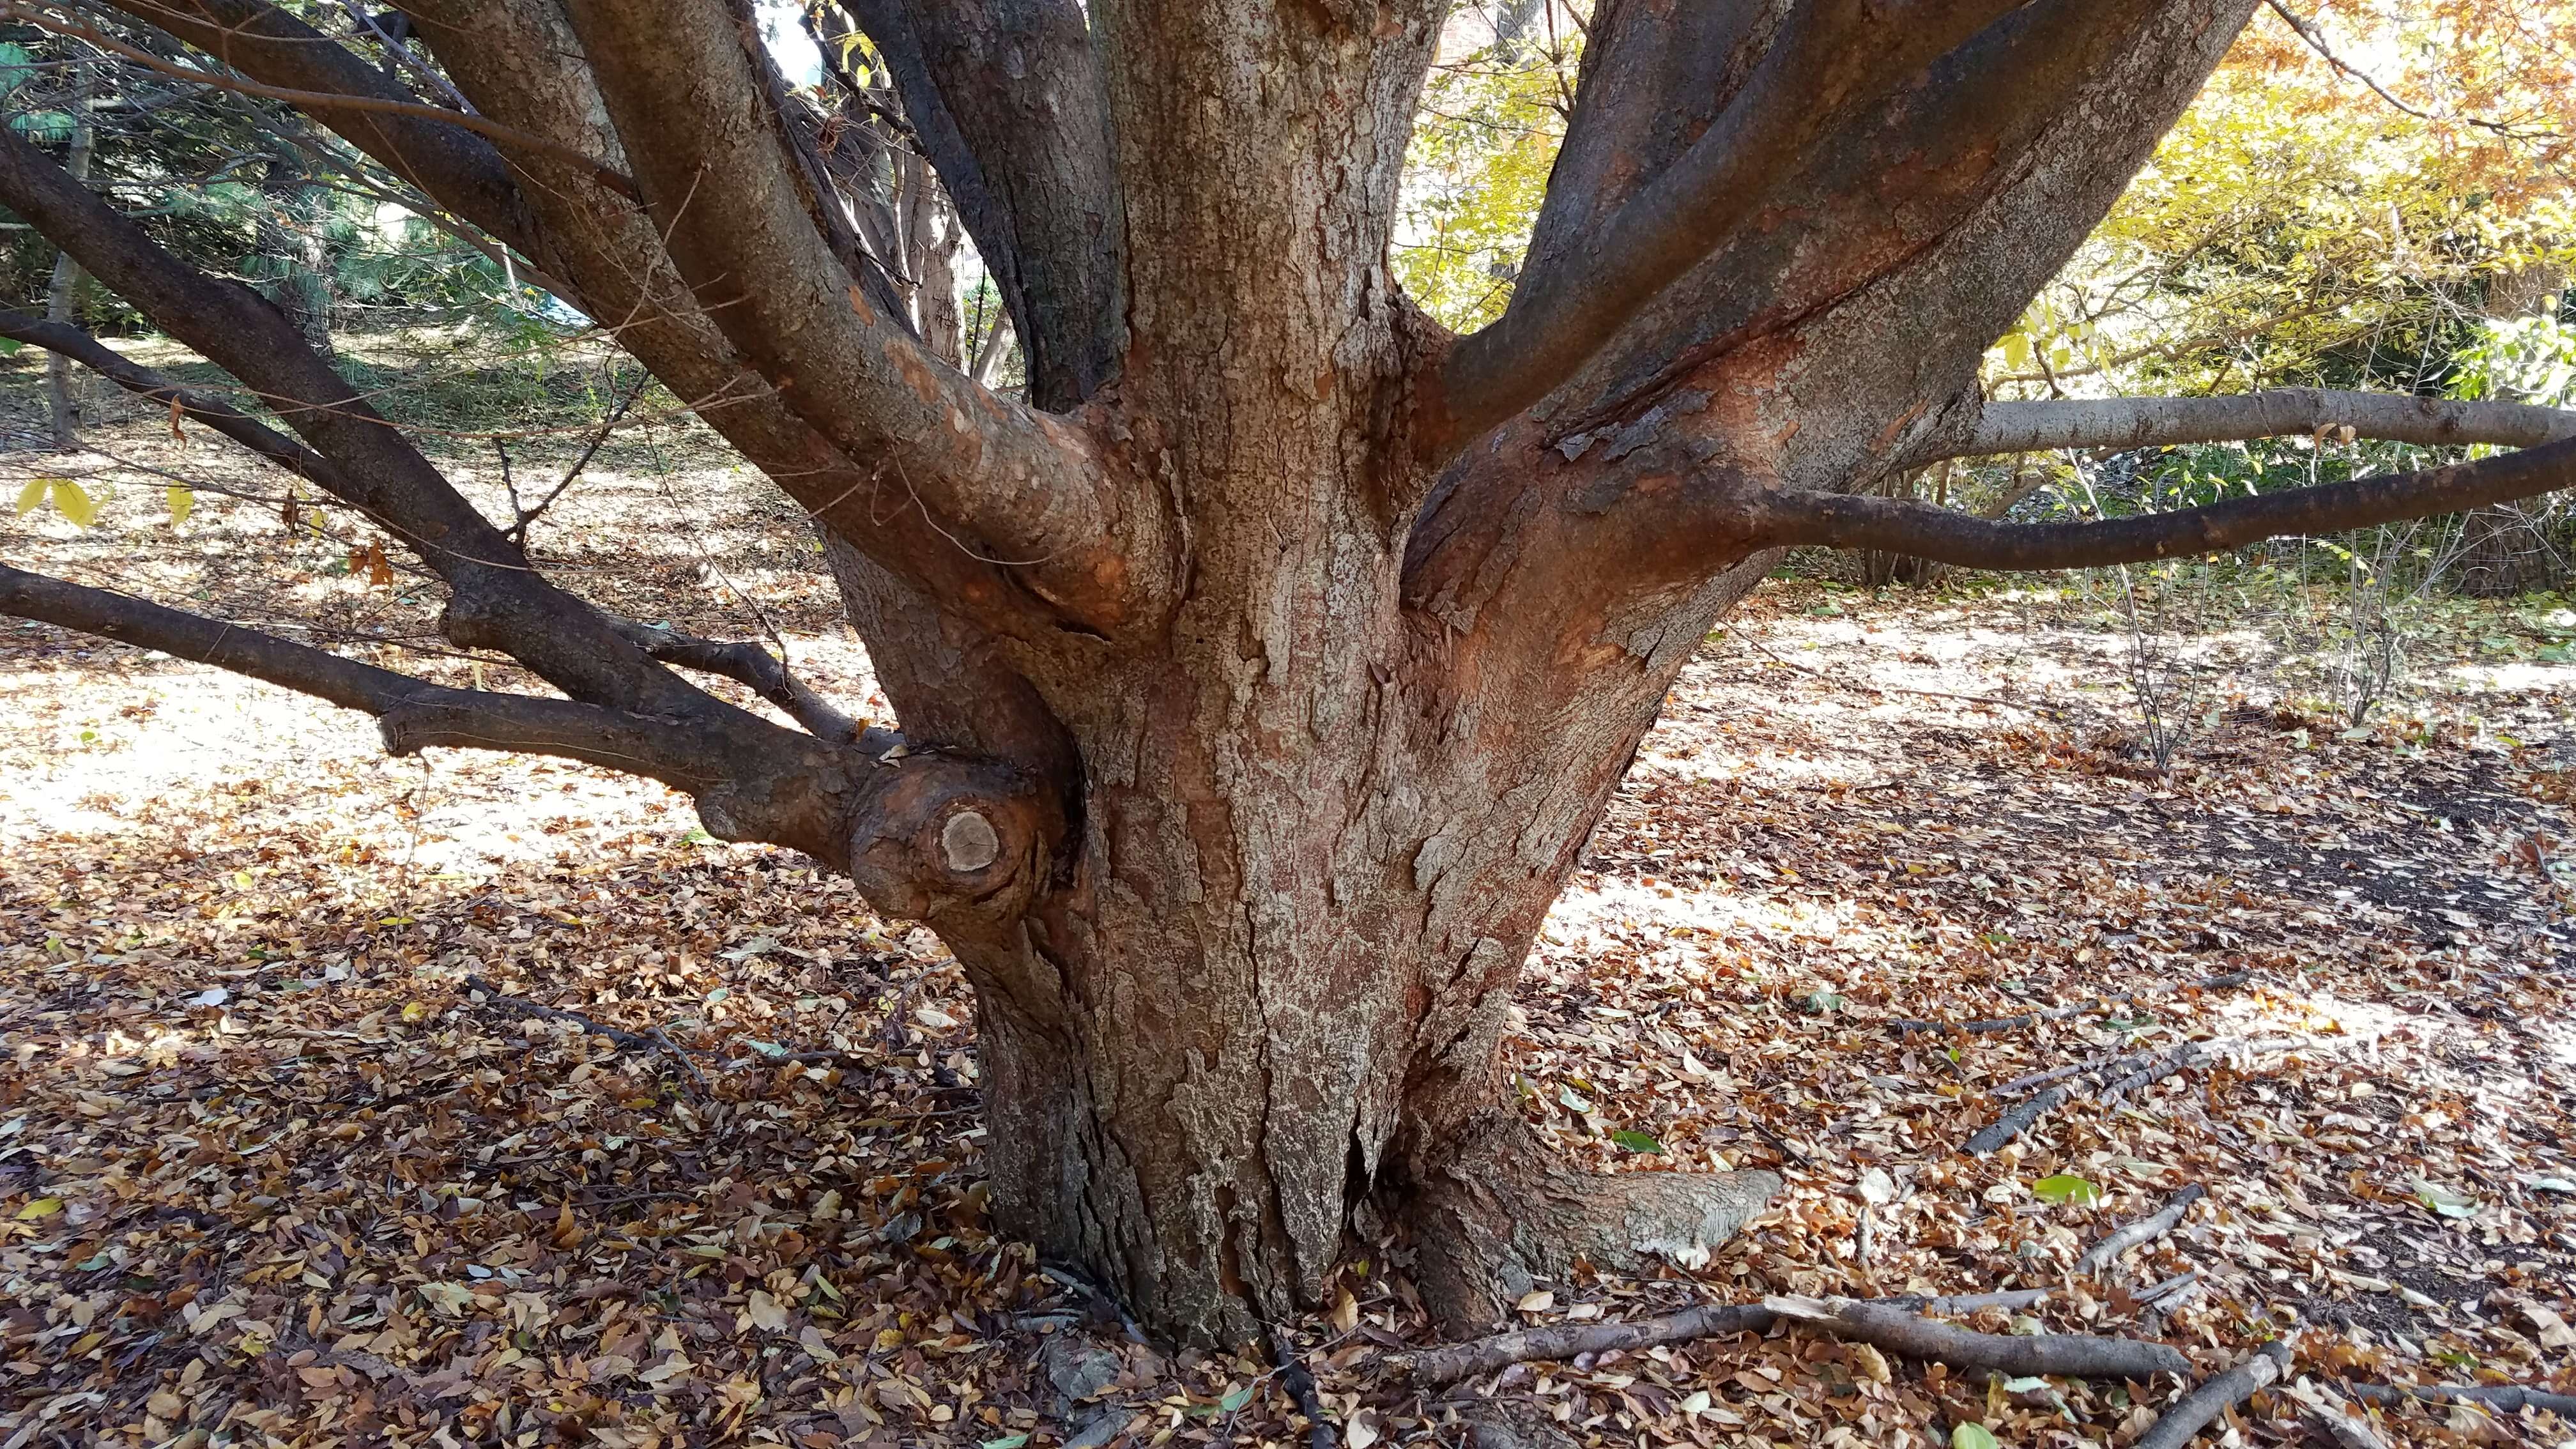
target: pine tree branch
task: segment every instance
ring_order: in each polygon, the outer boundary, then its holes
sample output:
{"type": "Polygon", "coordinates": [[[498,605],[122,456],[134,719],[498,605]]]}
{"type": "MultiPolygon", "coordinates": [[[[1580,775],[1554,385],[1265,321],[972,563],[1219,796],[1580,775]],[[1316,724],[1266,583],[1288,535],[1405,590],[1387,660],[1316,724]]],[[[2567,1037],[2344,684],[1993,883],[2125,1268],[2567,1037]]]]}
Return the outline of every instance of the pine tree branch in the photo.
{"type": "Polygon", "coordinates": [[[1734,487],[1716,502],[1717,529],[1729,536],[1729,547],[1815,546],[1889,551],[1969,568],[2027,570],[2093,567],[2222,552],[2275,536],[2324,534],[2510,502],[2576,486],[2576,437],[2468,463],[2303,488],[2160,513],[2071,523],[2013,524],[1982,519],[1923,501],[1808,492],[1791,493],[1734,487]]]}

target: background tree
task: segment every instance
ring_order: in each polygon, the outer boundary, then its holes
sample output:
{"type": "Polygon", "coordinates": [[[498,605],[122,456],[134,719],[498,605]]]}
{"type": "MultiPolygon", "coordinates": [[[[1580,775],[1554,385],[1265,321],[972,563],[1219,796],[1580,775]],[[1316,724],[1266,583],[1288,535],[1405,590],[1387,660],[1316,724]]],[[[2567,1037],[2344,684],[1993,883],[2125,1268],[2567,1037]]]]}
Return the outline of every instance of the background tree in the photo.
{"type": "Polygon", "coordinates": [[[601,324],[810,515],[902,732],[862,728],[756,648],[684,637],[605,614],[552,580],[519,519],[487,520],[269,300],[192,262],[15,130],[0,136],[0,199],[143,316],[249,388],[265,417],[177,387],[58,322],[0,323],[224,434],[364,514],[440,579],[449,642],[514,660],[553,692],[448,688],[110,591],[0,570],[0,609],[242,671],[378,717],[392,751],[451,746],[546,752],[660,779],[692,795],[710,833],[791,846],[851,875],[878,910],[929,922],[974,982],[999,1222],[1105,1284],[1160,1333],[1236,1340],[1316,1300],[1354,1222],[1407,1228],[1425,1297],[1457,1321],[1482,1319],[1531,1275],[1705,1252],[1769,1197],[1767,1173],[1583,1175],[1549,1158],[1496,1077],[1520,961],[1676,674],[1718,617],[1790,545],[1879,548],[1982,568],[2050,568],[2143,559],[2494,503],[2563,486],[2576,455],[2564,414],[2524,404],[2330,392],[2214,398],[1985,400],[1978,367],[2100,221],[2247,20],[2255,0],[1603,5],[1586,17],[1557,152],[1505,304],[1463,336],[1425,312],[1390,273],[1408,137],[1443,31],[1440,5],[864,0],[849,7],[858,71],[833,116],[791,85],[757,13],[713,0],[427,0],[407,8],[422,54],[363,15],[239,0],[119,0],[119,15],[12,0],[12,16],[179,82],[298,111],[457,229],[601,324]],[[2344,428],[2403,441],[2519,445],[2526,452],[2120,518],[2020,525],[1861,490],[1950,456],[2205,442],[2344,428]],[[1005,307],[1024,362],[1026,400],[980,385],[881,206],[902,198],[909,155],[933,170],[1005,307]],[[779,715],[728,705],[673,667],[750,682],[779,715]]]}

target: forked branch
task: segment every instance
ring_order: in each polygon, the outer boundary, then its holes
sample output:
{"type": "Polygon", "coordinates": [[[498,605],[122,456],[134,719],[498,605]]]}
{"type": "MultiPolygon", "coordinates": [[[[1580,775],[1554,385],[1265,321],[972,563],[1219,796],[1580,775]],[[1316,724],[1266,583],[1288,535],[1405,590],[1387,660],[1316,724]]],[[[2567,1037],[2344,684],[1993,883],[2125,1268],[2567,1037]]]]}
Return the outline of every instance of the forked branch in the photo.
{"type": "Polygon", "coordinates": [[[2330,533],[2510,502],[2576,486],[2576,437],[2449,467],[2355,479],[2160,513],[2069,523],[2015,524],[1984,519],[1922,501],[1811,492],[1738,490],[1718,505],[1731,544],[1756,547],[1804,546],[1882,550],[1970,568],[2028,570],[2094,567],[2228,551],[2269,537],[2330,533]]]}
{"type": "Polygon", "coordinates": [[[1813,144],[1856,107],[1886,93],[2018,5],[2019,0],[1918,0],[1892,5],[1853,0],[1822,0],[1796,7],[1752,75],[1704,134],[1578,246],[1532,259],[1502,319],[1459,342],[1444,364],[1441,385],[1448,411],[1439,442],[1455,448],[1540,400],[1600,350],[1657,294],[1723,245],[1754,218],[1770,190],[1810,160],[1813,144]]]}
{"type": "Polygon", "coordinates": [[[980,387],[934,355],[868,301],[797,200],[797,190],[740,30],[723,7],[668,0],[577,0],[568,8],[671,258],[714,323],[798,415],[849,457],[872,460],[885,492],[918,505],[928,523],[977,556],[1014,565],[1035,591],[1100,630],[1124,621],[1156,560],[1154,504],[1140,492],[1134,509],[1084,436],[980,387]]]}
{"type": "Polygon", "coordinates": [[[561,756],[653,778],[694,794],[715,785],[722,776],[702,727],[557,699],[448,688],[276,637],[265,632],[0,565],[0,611],[239,673],[377,717],[389,751],[400,756],[434,744],[561,756]]]}

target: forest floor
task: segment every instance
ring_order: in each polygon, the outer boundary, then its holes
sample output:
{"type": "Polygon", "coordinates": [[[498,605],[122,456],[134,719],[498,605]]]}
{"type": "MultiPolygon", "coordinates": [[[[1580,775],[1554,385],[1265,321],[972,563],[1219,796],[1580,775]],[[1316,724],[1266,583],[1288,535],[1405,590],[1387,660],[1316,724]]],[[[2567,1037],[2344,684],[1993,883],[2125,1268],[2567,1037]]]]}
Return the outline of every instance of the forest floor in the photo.
{"type": "MultiPolygon", "coordinates": [[[[981,1176],[971,1001],[945,952],[788,852],[711,842],[677,795],[577,766],[455,753],[386,761],[369,725],[232,677],[29,625],[0,626],[0,1449],[71,1444],[967,1444],[1306,1443],[1273,1362],[1134,1342],[1108,1307],[990,1231],[981,1176]],[[610,1038],[516,998],[641,1035],[610,1038]]],[[[2576,683],[2564,600],[2432,605],[2415,616],[2409,687],[2358,731],[2325,710],[2305,639],[2334,597],[2238,608],[2174,647],[2201,670],[2170,771],[2142,753],[2127,631],[2094,594],[1972,588],[1884,596],[1772,581],[1689,668],[1531,964],[1511,1049],[1530,1118],[1571,1157],[1611,1170],[1772,1166],[1790,1185],[1776,1209],[1699,1270],[1551,1283],[1515,1310],[1523,1324],[1613,1320],[1768,1295],[2055,1290],[2027,1315],[2052,1330],[2163,1337],[2211,1371],[2286,1337],[2299,1390],[2257,1397],[2228,1430],[2250,1445],[2319,1441],[2342,1384],[2501,1381],[2576,1391],[2576,924],[2576,683]],[[2196,1184],[2207,1190],[2176,1228],[2095,1276],[2071,1271],[2082,1249],[2196,1184]],[[1964,1146],[2031,1094],[2017,1078],[2092,1062],[2102,1068],[1997,1153],[1964,1146]],[[2182,1070],[2110,1102],[2119,1059],[2191,1044],[2182,1070]],[[2000,1031],[1903,1031],[2054,1006],[2067,1013],[2000,1031]]],[[[1600,1445],[1964,1443],[2123,1444],[2180,1385],[1993,1381],[1791,1329],[1510,1368],[1430,1394],[1398,1368],[1430,1336],[1393,1241],[1347,1272],[1298,1340],[1342,1443],[1464,1443],[1459,1409],[1496,1397],[1600,1445]]],[[[0,521],[0,557],[460,678],[483,667],[439,654],[417,578],[375,574],[364,537],[157,420],[100,409],[90,453],[63,460],[34,448],[24,369],[0,395],[0,478],[72,477],[101,507],[86,529],[48,508],[0,521]],[[155,468],[195,488],[179,524],[155,468]]],[[[817,686],[860,704],[871,692],[793,511],[684,447],[676,423],[615,438],[535,538],[602,601],[713,634],[778,636],[817,686]]],[[[2384,1443],[2566,1443],[2576,1424],[2460,1408],[2369,1410],[2384,1443]]],[[[487,499],[503,491],[489,440],[452,436],[446,461],[487,499]]],[[[522,488],[580,449],[572,427],[513,459],[522,488]]]]}

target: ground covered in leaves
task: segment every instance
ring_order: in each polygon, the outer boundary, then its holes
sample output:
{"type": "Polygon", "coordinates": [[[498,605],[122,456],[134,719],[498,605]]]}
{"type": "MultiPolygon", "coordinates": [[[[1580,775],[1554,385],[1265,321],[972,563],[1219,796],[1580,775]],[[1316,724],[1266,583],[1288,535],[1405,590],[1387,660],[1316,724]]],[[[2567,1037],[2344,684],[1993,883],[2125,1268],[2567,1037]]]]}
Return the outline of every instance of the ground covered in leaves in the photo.
{"type": "MultiPolygon", "coordinates": [[[[1113,1308],[989,1229],[970,1000],[935,940],[870,916],[847,885],[782,852],[709,842],[677,796],[579,767],[457,754],[384,761],[367,725],[195,667],[8,623],[0,643],[0,1449],[67,1444],[984,1444],[1307,1443],[1308,1428],[1267,1356],[1159,1351],[1126,1333],[1113,1308]]],[[[2251,1445],[2319,1441],[2342,1384],[2504,1381],[2576,1390],[2576,1039],[2568,921],[2571,669],[2548,662],[2576,620],[2550,601],[2468,609],[2417,648],[2417,690],[2362,731],[2324,714],[2260,629],[2208,640],[2225,662],[2172,771],[2152,769],[2128,720],[2126,636],[2091,605],[2045,591],[1875,598],[1774,581],[1692,665],[1548,931],[1525,987],[1513,1061],[1530,1117],[1572,1157],[1615,1171],[1774,1166],[1791,1186],[1776,1211],[1697,1271],[1548,1284],[1516,1310],[1525,1324],[1635,1317],[1696,1302],[2047,1287],[2037,1326],[2168,1339],[2210,1372],[2286,1337],[2303,1392],[2261,1395],[2222,1430],[2251,1445]],[[2177,1228],[2094,1276],[2071,1271],[2083,1248],[2197,1183],[2207,1191],[2177,1228]],[[1996,1153],[1965,1151],[1976,1132],[2052,1085],[2067,1095],[1996,1153]],[[1993,1031],[1915,1030],[2056,1007],[2085,1008],[1993,1031]],[[2130,1058],[2180,1066],[2122,1095],[2130,1058]]],[[[1392,1241],[1352,1268],[1299,1342],[1341,1443],[1463,1443],[1460,1408],[1497,1397],[1595,1444],[1927,1444],[1974,1423],[2010,1445],[2121,1444],[2181,1385],[1981,1380],[1793,1329],[1512,1369],[1428,1394],[1397,1367],[1428,1332],[1392,1241]]],[[[274,482],[137,423],[75,460],[8,454],[9,479],[77,471],[102,498],[94,528],[41,511],[0,526],[11,561],[281,628],[446,678],[482,667],[438,654],[416,579],[382,579],[342,521],[290,525],[274,482]],[[158,474],[219,481],[174,528],[158,474]]],[[[535,540],[603,600],[708,633],[778,636],[816,682],[864,705],[869,685],[793,518],[737,479],[666,454],[649,426],[612,444],[535,540]]],[[[2408,1406],[2369,1415],[2385,1443],[2565,1443],[2567,1422],[2408,1406]]],[[[498,462],[462,438],[450,463],[496,495],[498,462]]]]}

